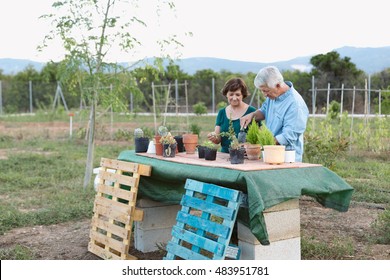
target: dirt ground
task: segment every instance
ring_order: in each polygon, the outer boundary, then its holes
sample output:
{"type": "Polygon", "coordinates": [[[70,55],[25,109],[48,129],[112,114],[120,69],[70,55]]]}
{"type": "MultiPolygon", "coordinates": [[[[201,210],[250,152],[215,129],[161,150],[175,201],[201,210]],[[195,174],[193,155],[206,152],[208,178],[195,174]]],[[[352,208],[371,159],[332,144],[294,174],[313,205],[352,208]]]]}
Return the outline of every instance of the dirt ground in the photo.
{"type": "MultiPolygon", "coordinates": [[[[300,200],[301,222],[301,235],[307,238],[313,238],[320,241],[333,243],[336,240],[350,240],[355,252],[349,256],[344,256],[344,259],[388,260],[390,260],[390,245],[382,245],[372,244],[368,241],[367,236],[371,231],[370,225],[384,208],[380,205],[373,205],[352,203],[348,212],[341,213],[334,210],[325,208],[315,202],[310,198],[303,198],[300,200]]],[[[0,248],[8,248],[18,244],[26,247],[33,251],[35,255],[35,259],[46,260],[96,260],[101,259],[88,251],[90,220],[86,219],[81,221],[65,223],[47,226],[38,226],[14,229],[0,237],[0,248]]],[[[132,247],[130,254],[144,260],[162,259],[164,252],[160,251],[145,253],[136,250],[132,247]]]]}
{"type": "MultiPolygon", "coordinates": [[[[353,253],[349,256],[343,256],[344,259],[390,260],[390,245],[379,245],[370,243],[367,237],[372,231],[371,225],[384,209],[383,205],[356,203],[352,202],[348,212],[343,213],[323,207],[312,199],[304,196],[300,201],[301,221],[301,236],[313,240],[332,243],[338,240],[350,240],[353,247],[353,253]]],[[[100,258],[88,251],[90,219],[47,226],[39,226],[14,229],[0,236],[0,248],[4,249],[19,245],[29,248],[35,254],[35,259],[46,260],[92,260],[100,258]]],[[[14,127],[0,122],[0,131],[4,134],[23,139],[38,133],[44,133],[49,138],[67,135],[69,131],[68,123],[33,124],[29,123],[23,124],[19,123],[14,127]]],[[[163,250],[145,254],[132,248],[130,254],[140,259],[161,259],[164,254],[163,250]]],[[[5,154],[0,154],[0,159],[6,159],[5,154]]]]}

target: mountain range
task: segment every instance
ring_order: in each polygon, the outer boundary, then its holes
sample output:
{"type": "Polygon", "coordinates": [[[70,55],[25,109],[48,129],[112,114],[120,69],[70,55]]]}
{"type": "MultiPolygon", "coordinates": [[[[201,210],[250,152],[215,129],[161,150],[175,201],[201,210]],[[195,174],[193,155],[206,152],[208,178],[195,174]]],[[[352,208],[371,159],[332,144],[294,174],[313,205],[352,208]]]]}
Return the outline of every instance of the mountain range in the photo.
{"type": "MultiPolygon", "coordinates": [[[[181,70],[191,75],[199,70],[210,69],[216,72],[223,70],[230,71],[236,73],[245,73],[250,72],[257,73],[259,69],[267,65],[273,65],[282,70],[291,70],[310,71],[311,67],[310,60],[312,56],[304,56],[285,61],[277,61],[269,63],[255,62],[240,61],[217,58],[205,57],[186,58],[175,61],[177,65],[179,65],[181,70]]],[[[368,74],[376,73],[390,67],[390,45],[389,47],[369,48],[344,47],[333,50],[338,52],[342,58],[347,57],[351,57],[351,62],[355,64],[358,69],[362,70],[368,74]]],[[[22,59],[2,58],[0,61],[0,69],[2,69],[4,74],[15,74],[23,70],[29,65],[33,66],[37,71],[41,70],[45,63],[22,59]]]]}

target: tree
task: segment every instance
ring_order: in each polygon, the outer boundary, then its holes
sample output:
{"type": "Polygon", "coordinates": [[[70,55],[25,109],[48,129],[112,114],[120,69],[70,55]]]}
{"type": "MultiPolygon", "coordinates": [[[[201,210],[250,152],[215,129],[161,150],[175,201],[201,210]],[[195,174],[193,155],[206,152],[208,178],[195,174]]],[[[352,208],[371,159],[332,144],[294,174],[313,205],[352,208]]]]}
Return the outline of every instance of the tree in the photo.
{"type": "Polygon", "coordinates": [[[314,56],[310,59],[310,63],[314,66],[310,74],[313,75],[318,79],[317,82],[318,86],[326,87],[327,82],[332,84],[332,85],[337,87],[341,87],[341,84],[349,84],[349,86],[355,85],[364,73],[362,70],[357,69],[355,64],[350,61],[352,58],[348,57],[341,58],[338,52],[333,51],[326,54],[322,54],[314,56]]]}
{"type": "MultiPolygon", "coordinates": [[[[131,74],[127,68],[115,62],[110,62],[109,57],[116,49],[128,54],[143,43],[132,33],[136,27],[147,27],[146,23],[136,16],[137,1],[105,0],[64,0],[55,2],[51,5],[57,10],[53,13],[42,17],[51,20],[54,28],[45,38],[41,49],[47,47],[49,41],[59,38],[63,44],[65,56],[61,69],[61,78],[68,83],[75,92],[80,92],[90,106],[90,111],[88,135],[88,150],[85,175],[83,185],[85,189],[91,180],[93,166],[96,108],[99,103],[105,106],[125,107],[120,97],[123,92],[137,86],[134,79],[128,78],[131,74]],[[122,83],[123,79],[132,83],[122,83]],[[110,89],[108,85],[114,85],[110,89]]],[[[174,37],[160,42],[162,51],[167,44],[180,44],[174,37]]],[[[164,4],[170,8],[175,8],[171,2],[158,3],[156,11],[160,13],[164,4]]]]}

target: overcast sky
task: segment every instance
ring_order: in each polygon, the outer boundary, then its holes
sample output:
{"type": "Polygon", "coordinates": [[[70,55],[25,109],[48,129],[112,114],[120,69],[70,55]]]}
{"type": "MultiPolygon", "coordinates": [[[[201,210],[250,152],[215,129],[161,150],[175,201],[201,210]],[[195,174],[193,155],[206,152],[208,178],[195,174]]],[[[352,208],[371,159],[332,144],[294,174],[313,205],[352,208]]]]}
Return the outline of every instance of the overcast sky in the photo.
{"type": "MultiPolygon", "coordinates": [[[[160,29],[149,22],[148,32],[139,30],[143,35],[144,47],[136,55],[140,57],[159,55],[151,42],[158,36],[166,32],[177,35],[185,47],[181,49],[182,57],[212,57],[259,62],[271,62],[291,59],[296,57],[320,54],[345,46],[366,47],[377,47],[390,46],[389,10],[385,0],[358,1],[340,0],[267,0],[241,0],[237,1],[223,0],[177,0],[176,5],[176,18],[163,16],[160,29]],[[193,37],[183,36],[185,32],[193,32],[193,37]]],[[[46,62],[51,59],[55,61],[62,59],[63,53],[59,47],[54,45],[40,54],[35,50],[49,30],[49,25],[37,17],[49,12],[54,0],[0,0],[0,58],[20,58],[46,62]]],[[[155,11],[155,0],[143,0],[139,2],[143,10],[141,18],[146,19],[155,11]]],[[[133,59],[118,54],[116,59],[124,61],[133,59]]]]}

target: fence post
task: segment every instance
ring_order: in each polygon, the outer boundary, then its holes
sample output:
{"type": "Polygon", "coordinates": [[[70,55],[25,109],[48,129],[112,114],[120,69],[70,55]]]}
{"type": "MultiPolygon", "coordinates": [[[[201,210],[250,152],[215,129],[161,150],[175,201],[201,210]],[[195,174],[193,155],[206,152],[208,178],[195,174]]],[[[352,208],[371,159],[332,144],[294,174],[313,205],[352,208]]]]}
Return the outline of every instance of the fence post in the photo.
{"type": "Polygon", "coordinates": [[[344,88],[344,84],[342,84],[341,91],[341,99],[340,104],[341,102],[340,109],[340,115],[342,115],[343,111],[343,102],[344,88]]]}
{"type": "Polygon", "coordinates": [[[381,89],[379,89],[379,105],[378,103],[379,107],[379,116],[381,116],[381,89]]]}
{"type": "Polygon", "coordinates": [[[179,98],[178,85],[178,81],[179,80],[175,79],[175,105],[176,117],[178,114],[178,110],[179,98]]]}
{"type": "Polygon", "coordinates": [[[212,113],[215,113],[215,78],[212,78],[212,113]]]}
{"type": "Polygon", "coordinates": [[[354,85],[353,90],[352,108],[351,125],[350,134],[349,149],[351,152],[351,146],[353,138],[352,137],[353,126],[354,114],[355,97],[355,89],[356,89],[354,85]]]}
{"type": "Polygon", "coordinates": [[[30,79],[29,84],[29,94],[30,112],[31,114],[33,109],[32,106],[32,82],[30,79]]]}
{"type": "Polygon", "coordinates": [[[312,79],[312,113],[314,117],[315,111],[315,79],[313,74],[312,79]]]}
{"type": "Polygon", "coordinates": [[[330,83],[328,83],[327,94],[327,101],[326,112],[326,116],[328,116],[329,109],[329,105],[330,91],[330,83]]]}
{"type": "Polygon", "coordinates": [[[2,82],[0,79],[0,115],[4,114],[3,113],[3,109],[2,98],[2,82]]]}
{"type": "Polygon", "coordinates": [[[371,95],[371,76],[369,73],[368,78],[368,114],[370,114],[370,110],[371,98],[370,99],[371,95]]]}

